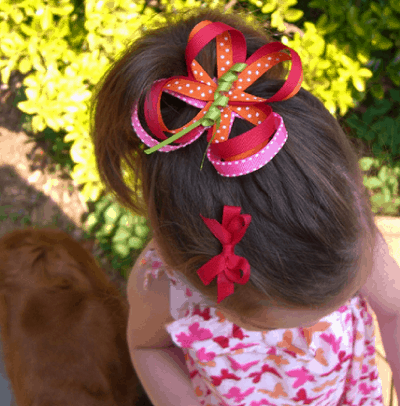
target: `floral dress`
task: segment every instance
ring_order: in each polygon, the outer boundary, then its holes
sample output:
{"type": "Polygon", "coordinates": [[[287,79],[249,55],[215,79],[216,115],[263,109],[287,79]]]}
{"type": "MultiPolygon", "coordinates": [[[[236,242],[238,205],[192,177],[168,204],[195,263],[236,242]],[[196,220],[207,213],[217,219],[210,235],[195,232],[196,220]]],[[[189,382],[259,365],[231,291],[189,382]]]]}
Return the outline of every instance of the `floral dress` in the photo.
{"type": "Polygon", "coordinates": [[[185,280],[183,276],[166,269],[155,250],[149,250],[140,263],[146,273],[145,288],[151,289],[151,279],[166,273],[170,280],[170,312],[175,321],[165,326],[175,344],[183,350],[193,387],[201,406],[290,406],[307,405],[330,406],[348,405],[355,406],[383,406],[382,386],[375,361],[375,340],[373,319],[368,310],[368,302],[360,295],[354,296],[344,305],[311,327],[302,327],[261,332],[246,330],[225,319],[222,314],[185,280]]]}

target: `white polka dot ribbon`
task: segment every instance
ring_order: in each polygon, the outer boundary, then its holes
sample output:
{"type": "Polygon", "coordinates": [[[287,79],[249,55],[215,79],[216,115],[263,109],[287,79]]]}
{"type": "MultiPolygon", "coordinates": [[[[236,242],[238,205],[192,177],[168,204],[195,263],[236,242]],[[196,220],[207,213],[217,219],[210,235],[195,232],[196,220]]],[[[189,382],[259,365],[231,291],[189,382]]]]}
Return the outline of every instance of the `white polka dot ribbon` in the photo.
{"type": "Polygon", "coordinates": [[[139,121],[136,102],[132,114],[132,124],[136,133],[143,142],[151,148],[143,151],[148,154],[156,151],[167,152],[186,146],[193,142],[208,128],[207,139],[209,146],[206,151],[208,159],[222,176],[241,176],[259,169],[274,157],[287,140],[287,132],[281,116],[273,111],[268,103],[287,99],[294,96],[300,89],[303,77],[301,61],[297,53],[279,42],[274,42],[264,45],[246,60],[246,41],[241,32],[223,23],[217,22],[213,23],[206,20],[196,25],[190,33],[186,53],[186,61],[188,68],[188,77],[180,76],[159,80],[154,83],[150,92],[150,99],[146,98],[144,111],[147,124],[153,134],[163,141],[159,143],[145,132],[139,121]],[[178,129],[170,130],[164,124],[160,109],[160,100],[163,90],[188,103],[202,109],[190,122],[178,129]],[[273,66],[287,60],[293,60],[289,76],[283,86],[275,95],[268,99],[256,97],[244,91],[273,66]],[[216,37],[218,78],[213,80],[195,59],[200,50],[216,37]],[[239,117],[252,123],[256,127],[239,136],[229,140],[229,134],[235,117],[239,117]],[[221,80],[231,74],[230,79],[223,87],[221,80]],[[164,132],[175,134],[167,138],[164,132]],[[180,145],[171,146],[173,142],[180,145]],[[285,48],[290,54],[284,52],[285,48]],[[221,112],[216,112],[217,107],[221,112]]]}

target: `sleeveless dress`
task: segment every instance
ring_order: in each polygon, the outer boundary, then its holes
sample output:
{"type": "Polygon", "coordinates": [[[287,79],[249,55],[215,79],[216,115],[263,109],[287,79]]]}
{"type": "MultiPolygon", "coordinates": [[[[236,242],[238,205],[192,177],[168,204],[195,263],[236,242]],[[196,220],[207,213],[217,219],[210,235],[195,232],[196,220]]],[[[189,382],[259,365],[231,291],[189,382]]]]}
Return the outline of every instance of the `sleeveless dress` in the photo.
{"type": "Polygon", "coordinates": [[[382,386],[375,360],[375,340],[373,319],[368,310],[368,302],[360,295],[354,296],[344,305],[311,327],[302,327],[261,332],[246,330],[230,322],[180,275],[166,268],[155,250],[149,250],[143,258],[140,265],[146,274],[144,289],[151,289],[151,279],[160,277],[164,272],[168,275],[170,284],[170,312],[175,321],[165,327],[175,344],[183,350],[194,391],[198,397],[199,405],[206,406],[295,406],[301,405],[336,406],[342,405],[361,406],[383,406],[382,386]]]}

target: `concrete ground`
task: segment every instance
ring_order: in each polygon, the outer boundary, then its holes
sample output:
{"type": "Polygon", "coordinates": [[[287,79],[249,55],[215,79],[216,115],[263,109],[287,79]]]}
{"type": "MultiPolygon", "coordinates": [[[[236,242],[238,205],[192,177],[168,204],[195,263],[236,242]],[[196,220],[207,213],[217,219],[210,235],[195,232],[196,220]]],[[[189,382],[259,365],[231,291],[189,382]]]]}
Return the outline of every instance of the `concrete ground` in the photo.
{"type": "MultiPolygon", "coordinates": [[[[391,369],[386,360],[386,355],[383,346],[379,328],[375,314],[371,311],[374,318],[376,330],[376,345],[377,355],[376,360],[380,377],[381,376],[384,401],[384,406],[398,406],[398,401],[396,391],[392,386],[392,374],[391,369]]],[[[400,266],[400,218],[392,217],[376,217],[375,222],[382,233],[385,239],[388,244],[391,255],[400,266]]]]}

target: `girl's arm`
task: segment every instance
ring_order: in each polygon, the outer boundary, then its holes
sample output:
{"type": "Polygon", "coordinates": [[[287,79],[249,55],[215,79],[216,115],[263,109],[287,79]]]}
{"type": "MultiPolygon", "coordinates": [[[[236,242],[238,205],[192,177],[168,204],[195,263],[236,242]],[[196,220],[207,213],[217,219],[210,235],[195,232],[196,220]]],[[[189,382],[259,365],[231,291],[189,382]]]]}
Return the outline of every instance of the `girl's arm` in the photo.
{"type": "Polygon", "coordinates": [[[147,394],[154,406],[201,406],[194,391],[186,364],[183,351],[179,348],[175,346],[170,348],[152,349],[135,349],[130,353],[134,367],[147,394]]]}

